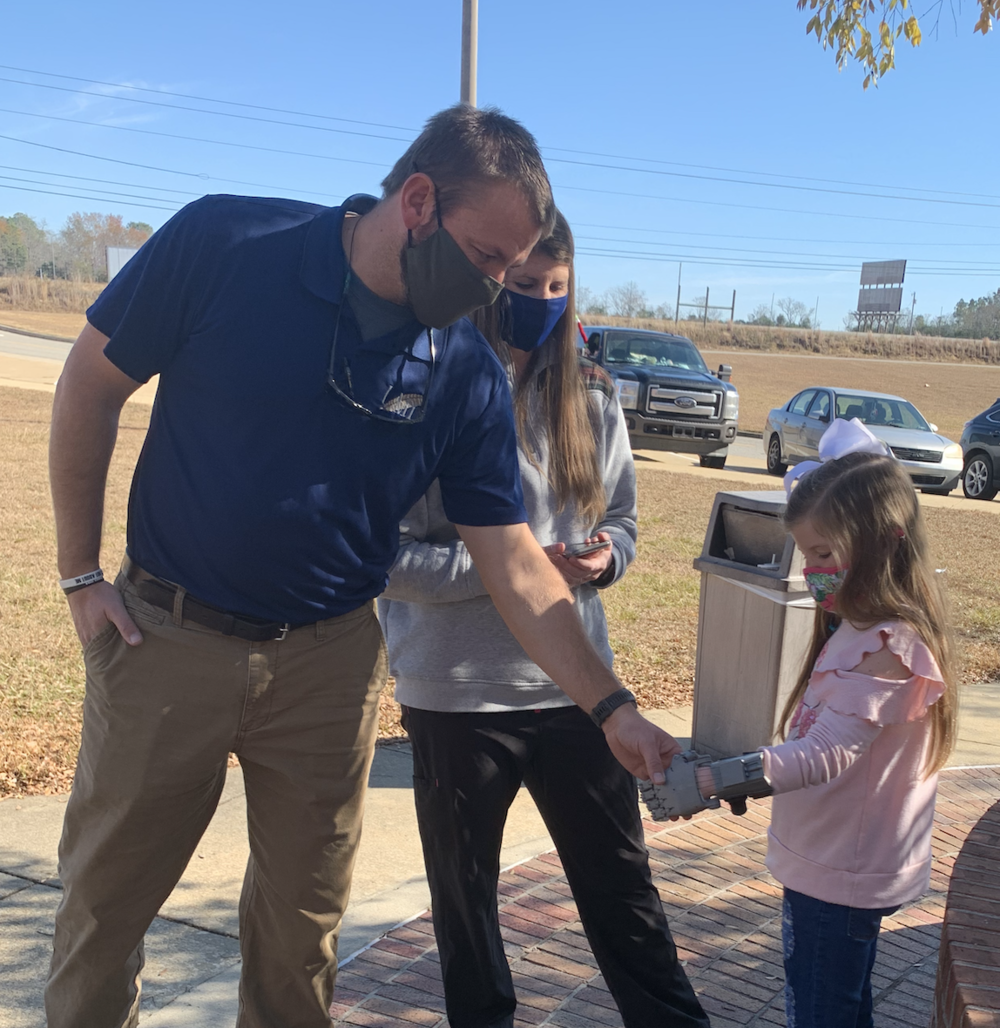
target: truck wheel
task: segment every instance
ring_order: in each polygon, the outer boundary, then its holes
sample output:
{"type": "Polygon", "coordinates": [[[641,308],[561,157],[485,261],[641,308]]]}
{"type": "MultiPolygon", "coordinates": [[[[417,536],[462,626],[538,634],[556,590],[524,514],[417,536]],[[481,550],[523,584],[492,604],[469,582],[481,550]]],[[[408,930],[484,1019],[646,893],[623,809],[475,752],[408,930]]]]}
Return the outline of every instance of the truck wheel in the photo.
{"type": "Polygon", "coordinates": [[[726,462],[727,454],[719,455],[715,454],[705,455],[704,454],[699,457],[700,466],[705,468],[718,469],[724,469],[726,462]]]}
{"type": "Polygon", "coordinates": [[[766,460],[767,469],[768,473],[778,476],[783,476],[788,469],[788,464],[781,461],[781,446],[778,434],[772,434],[768,444],[766,460]]]}

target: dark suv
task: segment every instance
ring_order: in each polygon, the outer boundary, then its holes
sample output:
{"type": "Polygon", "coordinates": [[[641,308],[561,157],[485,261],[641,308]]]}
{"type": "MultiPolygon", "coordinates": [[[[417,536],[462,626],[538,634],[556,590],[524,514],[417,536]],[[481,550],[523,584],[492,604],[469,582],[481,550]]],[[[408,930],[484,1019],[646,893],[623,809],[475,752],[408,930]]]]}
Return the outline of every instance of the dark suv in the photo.
{"type": "Polygon", "coordinates": [[[1000,397],[991,406],[965,423],[961,438],[964,460],[962,483],[965,496],[972,499],[992,500],[1000,489],[1000,397]]]}

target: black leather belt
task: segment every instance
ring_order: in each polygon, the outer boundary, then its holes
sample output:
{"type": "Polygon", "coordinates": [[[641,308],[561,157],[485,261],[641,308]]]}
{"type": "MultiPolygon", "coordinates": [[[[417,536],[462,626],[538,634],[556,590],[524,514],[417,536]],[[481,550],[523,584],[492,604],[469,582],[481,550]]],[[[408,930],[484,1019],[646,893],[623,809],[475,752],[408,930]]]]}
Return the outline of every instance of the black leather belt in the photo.
{"type": "MultiPolygon", "coordinates": [[[[185,592],[182,602],[182,617],[227,636],[233,636],[247,641],[256,642],[284,639],[290,631],[304,625],[269,621],[227,611],[199,600],[185,592]]],[[[140,598],[154,606],[173,613],[179,586],[150,575],[129,561],[125,569],[128,580],[133,583],[140,598]]]]}

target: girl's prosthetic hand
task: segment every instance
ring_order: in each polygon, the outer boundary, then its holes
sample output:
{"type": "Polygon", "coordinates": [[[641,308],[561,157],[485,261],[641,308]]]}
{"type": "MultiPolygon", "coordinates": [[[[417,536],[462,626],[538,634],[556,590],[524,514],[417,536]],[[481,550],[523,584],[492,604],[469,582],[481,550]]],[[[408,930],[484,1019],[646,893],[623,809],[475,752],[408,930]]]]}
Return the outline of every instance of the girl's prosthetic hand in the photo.
{"type": "Polygon", "coordinates": [[[640,780],[640,793],[653,818],[657,821],[689,816],[703,809],[719,807],[722,799],[729,802],[734,814],[746,813],[746,798],[772,795],[772,788],[764,773],[762,754],[757,752],[715,761],[709,756],[690,750],[676,755],[667,771],[664,785],[654,785],[651,781],[640,780]],[[707,772],[711,773],[712,791],[711,799],[705,798],[698,784],[698,769],[705,769],[701,776],[704,781],[707,772]]]}

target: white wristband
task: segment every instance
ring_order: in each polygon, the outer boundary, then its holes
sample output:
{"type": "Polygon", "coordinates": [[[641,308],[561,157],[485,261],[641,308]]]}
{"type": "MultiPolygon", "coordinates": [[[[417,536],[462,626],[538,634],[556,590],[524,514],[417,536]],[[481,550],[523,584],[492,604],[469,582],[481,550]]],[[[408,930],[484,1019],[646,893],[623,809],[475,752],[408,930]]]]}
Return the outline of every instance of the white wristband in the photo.
{"type": "Polygon", "coordinates": [[[64,592],[69,593],[88,586],[95,584],[104,580],[103,572],[99,567],[98,569],[76,577],[60,580],[59,585],[64,592]]]}

